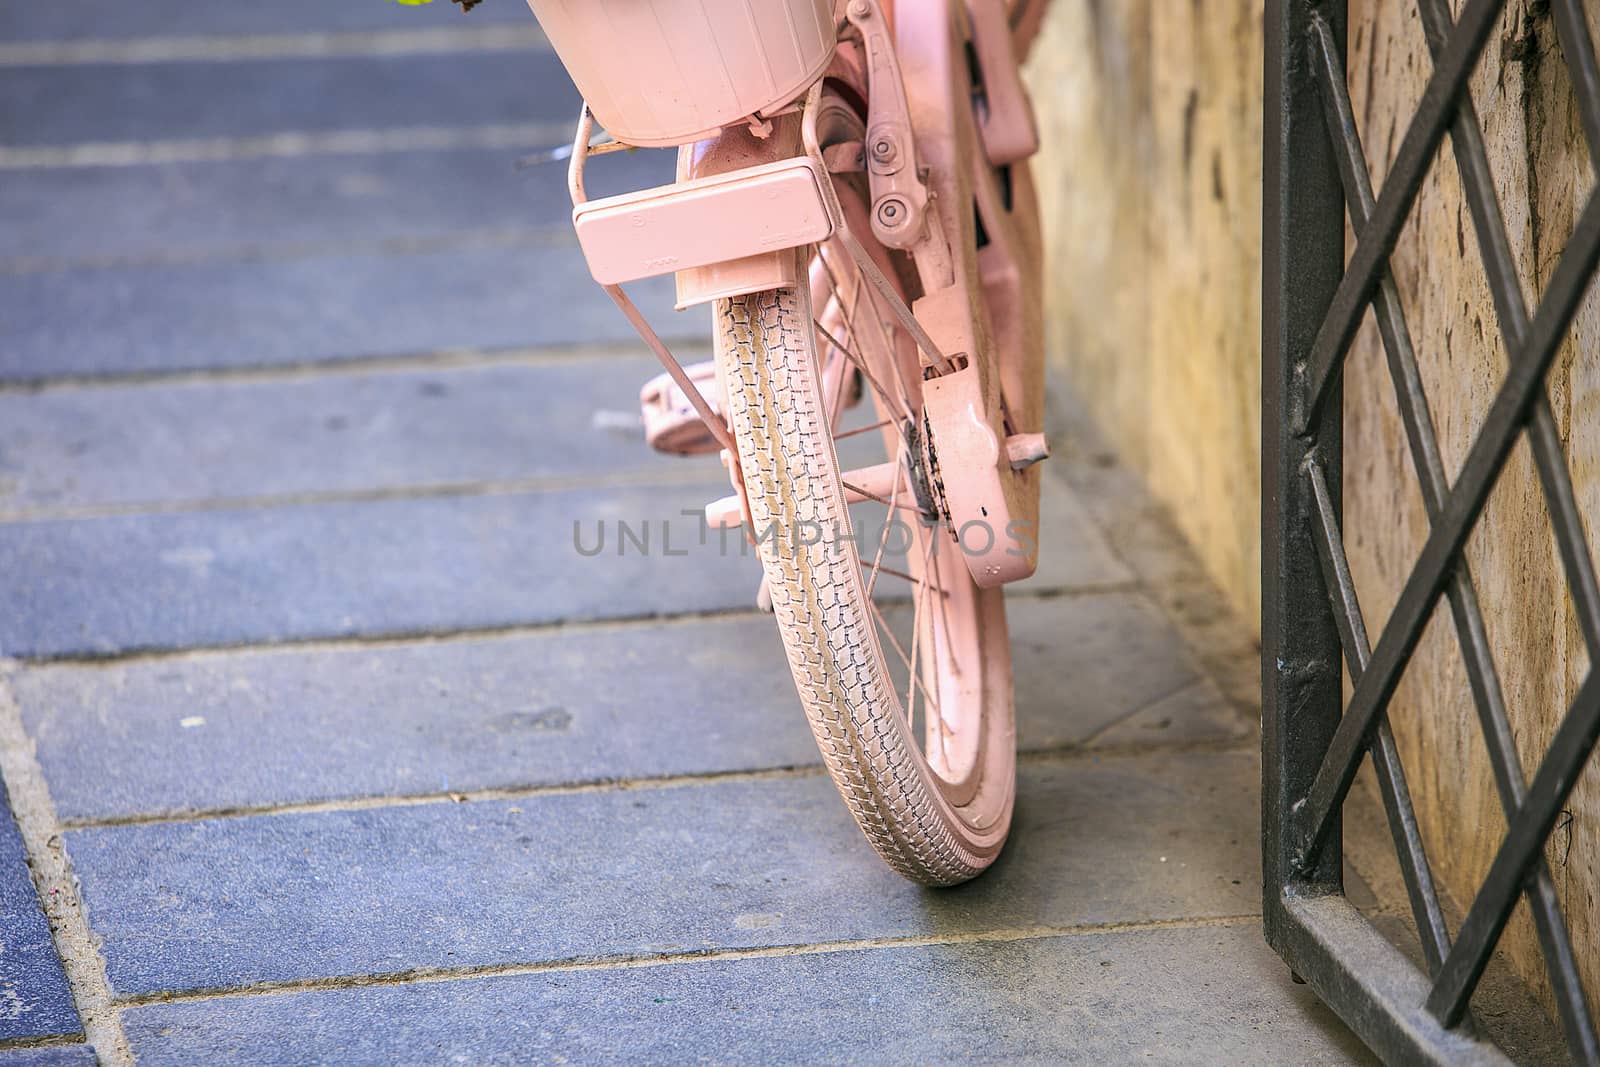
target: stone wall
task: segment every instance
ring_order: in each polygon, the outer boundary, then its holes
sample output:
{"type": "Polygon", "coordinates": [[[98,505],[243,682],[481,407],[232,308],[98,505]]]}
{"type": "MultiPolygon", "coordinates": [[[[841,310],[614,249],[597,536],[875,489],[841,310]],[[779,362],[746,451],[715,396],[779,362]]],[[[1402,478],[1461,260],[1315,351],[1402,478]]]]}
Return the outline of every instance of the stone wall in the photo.
{"type": "MultiPolygon", "coordinates": [[[[1240,0],[1065,0],[1055,5],[1029,72],[1047,146],[1038,165],[1051,274],[1048,318],[1054,359],[1109,437],[1167,505],[1242,620],[1258,619],[1261,5],[1240,0]]],[[[1546,5],[1539,0],[1512,0],[1471,85],[1530,308],[1546,284],[1592,181],[1567,78],[1546,5]]],[[[1529,777],[1588,667],[1528,448],[1519,444],[1468,550],[1525,771],[1529,777]]],[[[1506,367],[1506,356],[1447,142],[1397,247],[1393,267],[1410,321],[1448,473],[1457,471],[1506,367]]],[[[1469,904],[1505,828],[1447,612],[1437,613],[1393,705],[1392,716],[1436,873],[1458,904],[1469,904]]],[[[1371,633],[1378,635],[1428,529],[1376,332],[1369,318],[1351,353],[1346,380],[1346,524],[1351,563],[1371,633]]],[[[1432,68],[1413,0],[1350,0],[1349,82],[1375,181],[1379,183],[1432,68]]],[[[1549,380],[1551,403],[1585,515],[1600,516],[1600,362],[1594,358],[1600,303],[1591,295],[1549,380]]],[[[1591,996],[1600,990],[1600,772],[1588,771],[1549,854],[1591,996]]],[[[1506,935],[1514,964],[1538,986],[1544,969],[1524,907],[1506,935]]]]}
{"type": "Polygon", "coordinates": [[[1261,9],[1240,0],[1065,0],[1053,5],[1029,72],[1045,144],[1036,166],[1050,258],[1048,324],[1057,363],[1108,434],[1173,514],[1241,618],[1257,617],[1258,580],[1261,9]]]}

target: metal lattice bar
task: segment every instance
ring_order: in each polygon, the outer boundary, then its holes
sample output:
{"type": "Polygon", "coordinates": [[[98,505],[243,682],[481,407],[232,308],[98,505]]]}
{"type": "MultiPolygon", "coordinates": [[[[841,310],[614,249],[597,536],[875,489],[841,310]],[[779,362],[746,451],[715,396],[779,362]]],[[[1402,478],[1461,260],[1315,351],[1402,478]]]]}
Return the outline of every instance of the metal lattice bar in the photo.
{"type": "MultiPolygon", "coordinates": [[[[1527,331],[1527,312],[1476,111],[1469,94],[1462,99],[1451,140],[1463,191],[1473,215],[1474,228],[1507,350],[1515,353],[1527,331]]],[[[1529,429],[1530,443],[1565,573],[1591,662],[1600,660],[1600,595],[1580,513],[1545,389],[1541,388],[1529,429]]],[[[1541,855],[1527,887],[1529,903],[1568,1044],[1588,1062],[1600,1061],[1600,1046],[1549,870],[1541,855]]],[[[1498,789],[1508,824],[1523,801],[1524,780],[1512,733],[1502,714],[1500,722],[1484,723],[1484,737],[1492,762],[1515,787],[1498,789]]],[[[1437,58],[1451,27],[1446,0],[1418,0],[1430,52],[1437,58]]],[[[1563,46],[1570,58],[1593,79],[1595,53],[1581,12],[1567,5],[1581,29],[1574,34],[1569,18],[1563,46]]],[[[1579,93],[1579,107],[1589,123],[1600,129],[1600,95],[1579,93]]],[[[1591,133],[1588,145],[1592,158],[1597,149],[1591,133]]]]}
{"type": "MultiPolygon", "coordinates": [[[[1462,559],[1446,590],[1501,803],[1509,821],[1527,792],[1469,569],[1462,559]]],[[[1436,520],[1448,487],[1408,328],[1392,276],[1386,270],[1372,301],[1430,523],[1436,520]]],[[[1600,1049],[1552,879],[1542,856],[1527,886],[1529,904],[1566,1035],[1572,1047],[1585,1049],[1589,1059],[1600,1058],[1600,1049]]],[[[1352,222],[1359,229],[1373,210],[1371,184],[1341,62],[1325,20],[1315,18],[1317,68],[1331,135],[1341,150],[1338,157],[1352,222]]],[[[1490,226],[1479,206],[1491,204],[1496,224],[1501,218],[1472,101],[1463,97],[1451,137],[1464,190],[1489,190],[1489,197],[1469,192],[1481,248],[1493,242],[1508,250],[1501,263],[1511,261],[1503,224],[1490,226]]],[[[1439,0],[1419,0],[1431,50],[1437,55],[1449,30],[1448,12],[1439,0]]],[[[1520,286],[1516,286],[1515,313],[1525,322],[1520,286]]],[[[1417,921],[1426,945],[1429,937],[1420,914],[1417,921]]],[[[1379,726],[1379,749],[1383,748],[1383,726],[1379,726]]],[[[1563,479],[1569,501],[1571,479],[1563,479]]]]}
{"type": "Polygon", "coordinates": [[[1462,926],[1461,935],[1448,957],[1426,1006],[1447,1025],[1454,1025],[1461,1017],[1472,992],[1514,906],[1520,886],[1538,855],[1600,734],[1600,674],[1592,669],[1555,735],[1539,769],[1462,926]]]}
{"type": "MultiPolygon", "coordinates": [[[[1374,766],[1429,973],[1438,974],[1451,945],[1398,750],[1386,715],[1378,723],[1372,752],[1374,766]]],[[[1351,679],[1359,679],[1371,655],[1368,637],[1342,541],[1337,512],[1321,466],[1314,459],[1306,466],[1314,498],[1317,540],[1326,586],[1334,598],[1334,616],[1351,679]]]]}
{"type": "Polygon", "coordinates": [[[1523,351],[1515,358],[1468,454],[1459,479],[1450,494],[1374,650],[1372,662],[1358,684],[1309,794],[1296,810],[1297,866],[1311,865],[1327,836],[1330,822],[1348,790],[1379,712],[1386,706],[1461,549],[1476,522],[1533,403],[1600,256],[1600,199],[1592,195],[1552,276],[1548,294],[1535,317],[1523,351]]]}
{"type": "Polygon", "coordinates": [[[1555,0],[1552,11],[1565,63],[1572,82],[1592,166],[1600,173],[1600,66],[1580,0],[1555,0]]]}
{"type": "MultiPolygon", "coordinates": [[[[1518,437],[1526,430],[1566,580],[1591,663],[1600,663],[1600,590],[1571,479],[1544,380],[1600,261],[1600,195],[1591,195],[1530,318],[1468,82],[1505,0],[1467,0],[1459,23],[1451,25],[1447,0],[1417,0],[1435,70],[1376,199],[1350,101],[1344,64],[1345,0],[1270,0],[1267,11],[1268,76],[1263,259],[1263,706],[1264,922],[1269,942],[1390,1062],[1504,1063],[1503,1057],[1464,1025],[1474,989],[1519,896],[1526,892],[1574,1061],[1600,1065],[1600,1049],[1543,849],[1560,810],[1600,736],[1600,667],[1585,680],[1529,784],[1523,773],[1471,572],[1461,554],[1518,437]],[[1446,595],[1508,830],[1453,945],[1444,922],[1387,714],[1389,702],[1441,595],[1446,595]],[[1448,482],[1401,298],[1387,261],[1447,131],[1510,366],[1452,488],[1448,482]],[[1339,524],[1342,455],[1340,371],[1368,306],[1374,313],[1431,530],[1374,649],[1370,646],[1339,524]],[[1361,759],[1370,750],[1431,981],[1386,945],[1341,895],[1339,813],[1361,759]],[[1343,258],[1345,212],[1358,238],[1347,265],[1343,258]],[[1354,689],[1345,707],[1339,662],[1348,665],[1354,689]]],[[[1600,68],[1580,0],[1553,0],[1551,7],[1593,165],[1600,173],[1600,68]]]]}
{"type": "Polygon", "coordinates": [[[1453,120],[1455,109],[1505,0],[1469,0],[1458,28],[1433,73],[1388,174],[1369,223],[1359,231],[1355,251],[1319,329],[1310,355],[1305,407],[1294,428],[1303,432],[1309,415],[1319,409],[1357,329],[1380,270],[1384,268],[1442,138],[1453,120]]]}
{"type": "MultiPolygon", "coordinates": [[[[1465,198],[1472,216],[1481,258],[1507,352],[1520,352],[1529,328],[1528,313],[1471,95],[1463,94],[1450,135],[1465,198]]],[[[1544,387],[1539,389],[1529,424],[1530,445],[1575,607],[1591,657],[1600,659],[1600,593],[1559,436],[1544,387]]],[[[1444,0],[1418,0],[1426,35],[1436,61],[1444,49],[1451,25],[1444,0]]]]}

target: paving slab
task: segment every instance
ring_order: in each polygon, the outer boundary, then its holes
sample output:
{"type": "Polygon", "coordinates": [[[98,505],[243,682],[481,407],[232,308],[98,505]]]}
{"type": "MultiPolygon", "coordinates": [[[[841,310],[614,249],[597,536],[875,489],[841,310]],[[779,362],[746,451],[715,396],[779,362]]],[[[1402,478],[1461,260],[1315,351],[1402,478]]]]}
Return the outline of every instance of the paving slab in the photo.
{"type": "Polygon", "coordinates": [[[325,0],[277,0],[263,4],[195,4],[188,0],[141,0],[133,5],[120,0],[76,0],[69,4],[0,7],[0,39],[15,41],[104,40],[151,37],[275,33],[301,34],[314,31],[361,30],[479,26],[504,23],[526,26],[531,20],[525,3],[482,3],[465,16],[455,4],[442,0],[414,7],[387,1],[368,3],[330,3],[325,0]]]}
{"type": "Polygon", "coordinates": [[[266,381],[213,381],[59,388],[37,393],[0,393],[0,424],[7,428],[0,450],[0,515],[61,509],[379,490],[552,478],[576,482],[622,474],[715,478],[723,473],[715,457],[668,457],[647,447],[638,411],[638,387],[661,369],[654,357],[620,348],[609,354],[531,359],[525,363],[320,373],[266,381]]]}
{"type": "Polygon", "coordinates": [[[79,520],[30,521],[0,525],[0,585],[13,609],[0,623],[0,650],[24,657],[263,642],[348,635],[398,634],[741,607],[752,597],[759,566],[753,556],[721,555],[713,532],[705,548],[683,558],[659,559],[634,550],[585,558],[574,548],[575,523],[614,534],[619,521],[638,527],[678,518],[686,547],[695,529],[680,514],[717,492],[710,484],[696,489],[680,487],[561,491],[462,497],[428,497],[79,520]]]}
{"type": "Polygon", "coordinates": [[[12,680],[61,817],[68,821],[309,802],[345,797],[406,795],[730,771],[818,762],[816,748],[795,699],[775,626],[768,616],[395,645],[236,653],[20,673],[12,680]]]}
{"type": "MultiPolygon", "coordinates": [[[[0,599],[13,608],[0,618],[0,653],[20,658],[83,656],[349,636],[414,635],[478,628],[744,609],[751,605],[760,565],[739,531],[705,531],[699,508],[726,492],[726,480],[717,483],[456,496],[447,495],[224,510],[0,523],[0,599]],[[648,552],[620,537],[621,526],[648,538],[648,552]]],[[[1018,587],[1036,591],[1101,588],[1127,581],[1130,574],[1109,550],[1069,488],[1053,484],[1046,492],[1040,527],[1048,550],[1035,577],[1018,587]]]]}
{"type": "Polygon", "coordinates": [[[1133,728],[1132,744],[1171,744],[1181,733],[1187,741],[1224,741],[1239,737],[1241,715],[1218,698],[1215,702],[1196,700],[1189,708],[1170,708],[1171,730],[1139,731],[1152,709],[1167,706],[1178,695],[1197,689],[1215,691],[1199,674],[1172,625],[1141,593],[1095,593],[1071,596],[1009,597],[1007,607],[1012,651],[1019,745],[1034,751],[1087,745],[1121,744],[1124,730],[1133,728]]]}
{"type": "MultiPolygon", "coordinates": [[[[255,260],[71,269],[17,275],[0,285],[0,321],[7,323],[7,343],[0,351],[0,381],[30,382],[66,376],[123,375],[409,356],[451,350],[639,342],[636,334],[593,284],[575,239],[565,231],[529,241],[512,232],[502,243],[475,241],[452,247],[255,260]]],[[[674,284],[669,276],[629,286],[636,301],[668,340],[707,339],[709,322],[703,315],[679,316],[672,310],[674,284]]]]}
{"type": "Polygon", "coordinates": [[[274,133],[469,125],[500,122],[575,121],[581,101],[555,54],[544,47],[522,51],[343,57],[335,61],[315,59],[0,67],[0,95],[9,105],[0,116],[0,142],[12,147],[166,139],[241,138],[274,133]]]}
{"type": "Polygon", "coordinates": [[[917,946],[629,969],[501,976],[463,981],[153,1005],[133,1009],[123,1017],[133,1047],[144,1066],[321,1063],[378,1064],[605,1062],[964,1064],[970,1063],[1320,1065],[1377,1063],[1306,986],[1295,986],[1252,922],[1238,925],[1030,939],[1003,943],[917,946]]]}
{"type": "Polygon", "coordinates": [[[25,847],[8,803],[4,783],[0,781],[0,1044],[82,1035],[82,1026],[29,872],[25,847]]]}
{"type": "Polygon", "coordinates": [[[820,774],[653,789],[632,789],[69,830],[65,841],[102,945],[110,983],[121,998],[334,976],[793,945],[820,942],[1253,914],[1259,902],[1255,755],[1235,752],[1037,759],[1023,765],[1012,844],[983,879],[949,891],[922,890],[890,871],[865,843],[828,779],[820,774]]]}
{"type": "Polygon", "coordinates": [[[95,1067],[98,1061],[93,1047],[80,1044],[8,1049],[0,1049],[0,1067],[95,1067]]]}
{"type": "Polygon", "coordinates": [[[1248,738],[1253,731],[1255,715],[1234,707],[1211,680],[1202,678],[1114,722],[1090,740],[1090,748],[1106,749],[1132,746],[1204,744],[1248,738]]]}
{"type": "MultiPolygon", "coordinates": [[[[32,264],[146,258],[260,255],[286,246],[448,236],[459,232],[519,228],[570,229],[571,208],[563,162],[517,169],[517,158],[545,145],[342,154],[110,167],[52,167],[0,171],[0,267],[13,273],[32,264]]],[[[585,178],[592,198],[667,183],[674,179],[675,152],[643,150],[606,156],[592,164],[585,178]]]]}
{"type": "MultiPolygon", "coordinates": [[[[62,820],[79,822],[308,803],[365,796],[398,796],[754,770],[816,764],[819,757],[793,691],[775,626],[767,615],[404,644],[221,653],[177,659],[43,667],[18,671],[11,684],[62,820]]],[[[1182,708],[1168,694],[1215,693],[1196,675],[1167,624],[1138,596],[1116,593],[1012,600],[1019,744],[1027,751],[1109,740],[1126,744],[1234,740],[1244,733],[1243,719],[1219,701],[1193,698],[1182,708]]]]}

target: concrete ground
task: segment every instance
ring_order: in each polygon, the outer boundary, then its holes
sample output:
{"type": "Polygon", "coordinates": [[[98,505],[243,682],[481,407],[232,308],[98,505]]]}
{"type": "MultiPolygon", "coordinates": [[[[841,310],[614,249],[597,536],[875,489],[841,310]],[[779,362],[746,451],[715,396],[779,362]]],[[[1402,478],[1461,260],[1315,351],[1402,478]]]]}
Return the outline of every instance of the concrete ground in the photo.
{"type": "MultiPolygon", "coordinates": [[[[82,0],[0,13],[0,598],[0,767],[12,817],[0,817],[0,1067],[37,1064],[715,1062],[1363,1063],[1362,1048],[1265,947],[1260,932],[1254,652],[1140,491],[1066,419],[1048,487],[1042,573],[1012,594],[1022,761],[1013,841],[993,871],[971,885],[937,893],[907,885],[876,860],[821,772],[768,618],[754,611],[755,560],[696,540],[686,510],[726,491],[720,467],[653,456],[641,442],[634,396],[654,365],[585,273],[568,228],[562,166],[511,167],[519,153],[567,139],[578,101],[520,3],[490,0],[471,16],[374,0],[225,2],[82,0]],[[574,551],[574,524],[668,522],[676,554],[574,551]]],[[[597,192],[667,180],[671,157],[645,152],[596,164],[597,192]]],[[[672,316],[667,282],[638,287],[667,334],[703,352],[705,314],[672,316]]]]}

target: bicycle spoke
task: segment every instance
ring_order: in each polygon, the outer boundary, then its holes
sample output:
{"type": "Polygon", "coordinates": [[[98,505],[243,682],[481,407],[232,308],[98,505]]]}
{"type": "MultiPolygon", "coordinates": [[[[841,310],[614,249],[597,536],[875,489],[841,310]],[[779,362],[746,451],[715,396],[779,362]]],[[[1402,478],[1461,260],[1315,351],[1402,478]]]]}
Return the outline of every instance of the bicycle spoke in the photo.
{"type": "MultiPolygon", "coordinates": [[[[900,391],[898,397],[893,397],[866,371],[864,363],[849,349],[845,349],[863,370],[880,396],[887,402],[898,400],[902,412],[908,420],[913,417],[910,396],[891,336],[885,329],[881,311],[871,287],[862,276],[860,268],[851,260],[852,274],[855,283],[851,292],[850,307],[845,316],[845,329],[850,339],[859,349],[859,335],[856,330],[856,321],[862,293],[866,294],[882,351],[893,369],[900,391]]],[[[820,245],[818,252],[836,294],[841,294],[837,276],[820,245]]]]}
{"type": "MultiPolygon", "coordinates": [[[[885,521],[876,552],[866,591],[869,602],[872,597],[886,546],[895,504],[891,503],[890,517],[885,521]]],[[[892,495],[893,501],[898,501],[901,482],[897,478],[892,495]]],[[[897,455],[897,462],[901,462],[906,454],[903,446],[897,455]]]]}
{"type": "Polygon", "coordinates": [[[830,288],[841,312],[841,318],[846,336],[853,347],[859,348],[859,341],[855,328],[855,316],[859,307],[860,289],[859,281],[851,293],[849,307],[845,308],[845,294],[839,283],[837,276],[823,251],[822,246],[818,246],[818,256],[829,278],[830,288]]]}
{"type": "Polygon", "coordinates": [[[875,603],[869,599],[867,603],[870,611],[875,621],[892,647],[897,653],[916,681],[917,688],[922,689],[925,699],[930,699],[926,691],[903,647],[893,633],[881,611],[875,603]]]}
{"type": "MultiPolygon", "coordinates": [[[[916,514],[920,514],[920,509],[908,505],[900,505],[893,500],[885,498],[880,495],[841,479],[841,484],[848,490],[859,495],[864,499],[875,501],[896,510],[904,510],[916,514]]],[[[896,486],[898,490],[899,484],[897,480],[896,486]]]]}
{"type": "MultiPolygon", "coordinates": [[[[834,386],[832,399],[828,414],[830,430],[837,431],[844,409],[843,401],[845,390],[845,384],[851,371],[847,368],[840,368],[834,386]]],[[[841,361],[845,358],[841,355],[837,358],[841,361]]],[[[837,432],[834,437],[837,441],[837,432]]]]}
{"type": "Polygon", "coordinates": [[[854,344],[857,340],[854,329],[854,317],[859,305],[860,286],[859,279],[856,288],[852,291],[849,309],[844,310],[844,293],[839,284],[837,275],[823,250],[823,246],[818,245],[818,255],[830,280],[830,287],[838,300],[844,316],[846,333],[854,344]]]}
{"type": "Polygon", "coordinates": [[[863,360],[835,337],[821,321],[813,319],[814,326],[827,340],[846,355],[862,373],[877,394],[887,402],[898,402],[903,416],[907,420],[913,420],[909,404],[902,398],[894,397],[882,387],[863,360]]]}
{"type": "Polygon", "coordinates": [[[865,289],[872,313],[871,318],[876,328],[880,340],[894,370],[896,382],[900,388],[901,402],[907,413],[911,411],[910,388],[904,377],[904,369],[901,365],[891,336],[885,328],[882,311],[878,304],[878,298],[872,286],[868,286],[857,267],[857,293],[865,289]]]}
{"type": "MultiPolygon", "coordinates": [[[[913,652],[914,657],[918,639],[924,626],[923,619],[924,611],[929,610],[926,604],[927,593],[933,588],[925,579],[919,585],[914,616],[913,652]]],[[[929,695],[925,687],[924,692],[927,702],[939,724],[939,732],[941,752],[945,754],[948,764],[943,716],[937,699],[929,695]]],[[[937,690],[939,674],[938,670],[937,641],[930,632],[929,643],[934,646],[933,663],[933,687],[937,690]]],[[[930,551],[933,543],[930,536],[925,543],[923,562],[925,577],[930,551]]],[[[925,729],[927,713],[925,709],[925,729]]]]}
{"type": "MultiPolygon", "coordinates": [[[[927,589],[939,596],[944,597],[949,595],[935,586],[930,586],[926,579],[920,579],[909,573],[875,563],[873,568],[875,573],[879,572],[902,579],[921,589],[927,589]]],[[[861,565],[866,566],[865,561],[861,565]]]]}
{"type": "Polygon", "coordinates": [[[890,426],[896,425],[893,419],[885,419],[870,425],[833,434],[836,441],[845,439],[890,426]]]}
{"type": "MultiPolygon", "coordinates": [[[[845,384],[850,373],[847,368],[839,367],[832,391],[831,403],[827,409],[830,429],[838,440],[838,428],[843,415],[844,407],[843,403],[845,384]]],[[[829,307],[838,307],[843,314],[843,305],[840,293],[833,279],[832,272],[828,270],[830,295],[824,306],[824,318],[829,307]]],[[[823,364],[824,382],[833,370],[836,362],[842,362],[847,358],[835,345],[835,354],[823,364]]],[[[819,254],[818,259],[826,268],[826,263],[819,254]]]]}
{"type": "Polygon", "coordinates": [[[924,562],[924,577],[927,581],[930,573],[934,576],[932,587],[940,596],[946,598],[939,613],[939,619],[944,635],[946,655],[949,661],[952,674],[959,676],[961,672],[960,665],[955,653],[955,647],[949,627],[948,610],[948,595],[937,578],[938,573],[937,554],[935,547],[938,534],[937,527],[928,530],[928,552],[924,562]]]}

